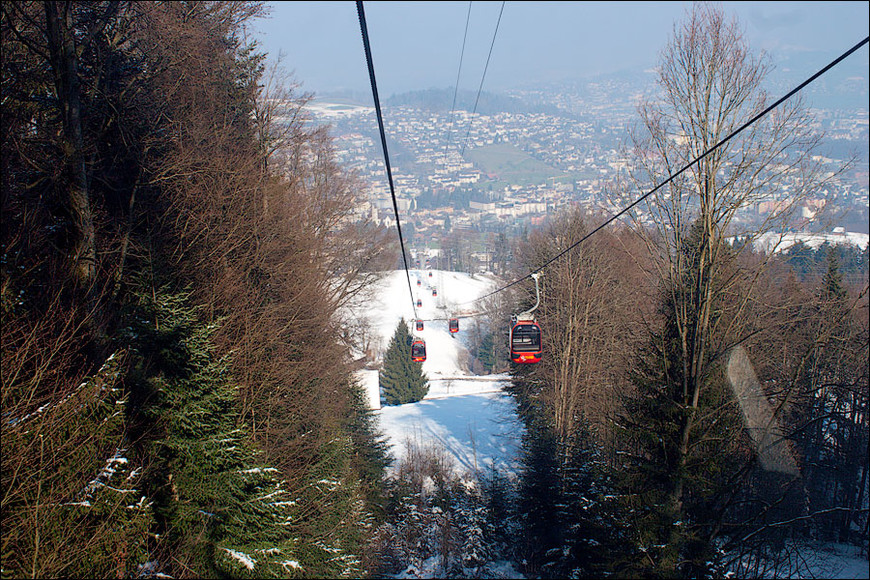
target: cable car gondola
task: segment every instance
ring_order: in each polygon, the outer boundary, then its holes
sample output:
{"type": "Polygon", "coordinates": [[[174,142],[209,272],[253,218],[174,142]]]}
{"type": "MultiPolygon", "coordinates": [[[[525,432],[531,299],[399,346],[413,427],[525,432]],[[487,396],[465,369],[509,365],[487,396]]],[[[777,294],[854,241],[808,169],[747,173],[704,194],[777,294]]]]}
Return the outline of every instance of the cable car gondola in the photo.
{"type": "Polygon", "coordinates": [[[538,281],[539,273],[532,274],[536,284],[536,304],[531,309],[516,316],[511,327],[509,343],[511,361],[520,364],[531,364],[540,362],[542,353],[542,341],[541,330],[534,317],[533,313],[540,303],[540,297],[538,281]]]}
{"type": "Polygon", "coordinates": [[[432,276],[432,274],[431,270],[428,274],[428,275],[431,279],[432,276]]]}
{"type": "Polygon", "coordinates": [[[421,339],[417,339],[412,342],[411,348],[411,357],[413,361],[418,362],[424,362],[426,359],[426,351],[425,342],[421,339]]]}
{"type": "Polygon", "coordinates": [[[511,329],[510,340],[511,359],[514,363],[523,364],[530,364],[540,362],[542,353],[542,340],[540,326],[533,320],[518,320],[511,329]]]}
{"type": "Polygon", "coordinates": [[[417,281],[417,285],[420,286],[422,285],[420,284],[422,284],[420,279],[418,277],[417,281]]]}
{"type": "Polygon", "coordinates": [[[433,288],[432,293],[432,295],[433,297],[437,296],[437,290],[433,288]]]}
{"type": "Polygon", "coordinates": [[[421,299],[418,299],[416,303],[417,308],[418,307],[422,307],[422,303],[421,299]]]}
{"type": "Polygon", "coordinates": [[[450,333],[457,333],[459,330],[459,323],[458,319],[454,318],[450,319],[448,324],[450,333]]]}
{"type": "Polygon", "coordinates": [[[416,329],[417,331],[421,331],[424,330],[424,324],[422,320],[417,320],[416,323],[416,329]]]}

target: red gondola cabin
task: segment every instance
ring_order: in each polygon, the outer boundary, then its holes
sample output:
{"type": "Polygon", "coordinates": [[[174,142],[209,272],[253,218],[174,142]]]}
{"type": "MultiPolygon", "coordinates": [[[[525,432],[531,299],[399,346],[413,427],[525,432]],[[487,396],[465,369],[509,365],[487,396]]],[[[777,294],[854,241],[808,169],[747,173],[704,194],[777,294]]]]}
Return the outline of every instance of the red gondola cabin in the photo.
{"type": "Polygon", "coordinates": [[[422,307],[422,303],[421,299],[418,299],[416,303],[417,308],[418,307],[422,307]]]}
{"type": "Polygon", "coordinates": [[[425,343],[422,339],[414,340],[411,346],[411,357],[413,361],[418,362],[424,362],[426,359],[426,350],[425,343]]]}
{"type": "Polygon", "coordinates": [[[542,352],[542,340],[540,328],[536,322],[532,320],[520,320],[512,327],[510,335],[510,341],[511,359],[514,363],[523,364],[540,363],[542,352]]]}
{"type": "Polygon", "coordinates": [[[459,323],[458,319],[450,319],[448,324],[449,328],[449,332],[453,333],[457,333],[459,330],[459,323]]]}
{"type": "Polygon", "coordinates": [[[417,320],[416,323],[416,329],[417,331],[421,331],[424,330],[424,324],[422,320],[417,320]]]}
{"type": "Polygon", "coordinates": [[[432,291],[432,297],[437,296],[437,291],[438,290],[434,289],[432,291]]]}

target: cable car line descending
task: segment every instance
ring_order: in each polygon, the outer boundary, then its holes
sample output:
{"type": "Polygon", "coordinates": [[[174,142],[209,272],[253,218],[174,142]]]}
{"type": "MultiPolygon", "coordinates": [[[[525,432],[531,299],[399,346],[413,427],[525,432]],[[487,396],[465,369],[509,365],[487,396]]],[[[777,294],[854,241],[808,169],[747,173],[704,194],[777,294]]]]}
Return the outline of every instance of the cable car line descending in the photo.
{"type": "Polygon", "coordinates": [[[409,292],[414,310],[414,318],[418,318],[416,308],[413,301],[414,296],[410,278],[409,267],[402,234],[394,185],[390,163],[383,121],[379,99],[365,16],[362,0],[356,2],[370,80],[377,117],[384,156],[389,186],[392,198],[397,228],[408,285],[409,292]]]}
{"type": "Polygon", "coordinates": [[[461,149],[460,155],[464,155],[465,150],[470,133],[473,120],[478,104],[484,81],[492,53],[505,4],[503,0],[501,7],[491,43],[491,44],[479,87],[472,114],[469,120],[469,124],[464,143],[461,149]]]}
{"type": "MultiPolygon", "coordinates": [[[[534,318],[533,313],[540,303],[540,294],[538,278],[545,269],[605,227],[626,213],[759,120],[870,41],[870,37],[866,37],[858,43],[714,145],[649,191],[595,228],[576,242],[547,261],[534,271],[478,298],[455,306],[477,302],[506,290],[530,277],[535,280],[537,300],[534,308],[513,317],[510,338],[511,360],[516,363],[539,363],[542,352],[541,331],[534,318]]],[[[407,281],[418,329],[422,328],[423,320],[418,317],[416,307],[422,306],[419,297],[415,306],[406,251],[402,234],[383,121],[380,105],[363,5],[363,1],[357,0],[357,7],[385,161],[407,281]]],[[[476,111],[504,7],[503,0],[472,114],[472,121],[476,111]]],[[[411,345],[411,359],[421,362],[426,360],[425,342],[418,336],[411,345]]],[[[448,319],[450,333],[458,331],[458,316],[448,319]]],[[[471,127],[471,121],[460,153],[464,154],[471,127]]],[[[465,317],[477,316],[476,312],[465,317]]]]}
{"type": "Polygon", "coordinates": [[[445,162],[447,162],[449,157],[449,151],[451,138],[451,134],[453,123],[459,84],[466,42],[472,2],[469,0],[464,34],[459,64],[455,86],[452,106],[448,122],[448,128],[447,143],[445,149],[445,162]]]}
{"type": "Polygon", "coordinates": [[[458,319],[471,318],[475,318],[485,316],[491,316],[490,312],[477,312],[473,313],[465,314],[448,317],[434,317],[418,319],[422,322],[428,322],[451,321],[456,320],[458,324],[458,319]]]}
{"type": "MultiPolygon", "coordinates": [[[[735,130],[695,159],[687,164],[651,190],[595,228],[576,242],[546,262],[535,271],[536,274],[546,268],[575,248],[596,233],[630,210],[651,195],[719,148],[738,134],[768,114],[774,109],[787,100],[870,41],[870,37],[865,37],[864,39],[782,97],[735,130]]],[[[483,296],[461,304],[470,304],[487,298],[503,291],[533,276],[533,272],[522,277],[483,296]]]]}

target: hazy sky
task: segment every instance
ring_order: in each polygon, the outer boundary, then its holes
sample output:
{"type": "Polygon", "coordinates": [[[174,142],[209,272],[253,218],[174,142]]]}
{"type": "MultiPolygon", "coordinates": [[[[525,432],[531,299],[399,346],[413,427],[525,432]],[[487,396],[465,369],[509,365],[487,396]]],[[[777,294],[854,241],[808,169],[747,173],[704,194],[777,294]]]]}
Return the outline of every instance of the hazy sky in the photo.
{"type": "MultiPolygon", "coordinates": [[[[507,1],[504,6],[483,90],[527,86],[532,83],[656,66],[659,53],[671,37],[675,23],[681,22],[692,2],[540,2],[507,1]]],[[[451,87],[456,85],[469,2],[409,2],[401,1],[364,1],[365,12],[379,91],[383,99],[394,93],[418,89],[451,87]]],[[[370,91],[356,3],[352,1],[289,1],[269,3],[271,16],[255,23],[255,33],[270,56],[284,53],[283,64],[306,91],[317,93],[346,89],[370,91]]],[[[868,36],[868,2],[764,2],[721,2],[727,14],[736,16],[753,51],[766,50],[779,68],[788,67],[805,78],[868,36]]],[[[459,89],[478,90],[502,4],[498,1],[472,1],[459,89]]],[[[868,49],[866,45],[842,64],[856,75],[868,76],[868,49]]]]}

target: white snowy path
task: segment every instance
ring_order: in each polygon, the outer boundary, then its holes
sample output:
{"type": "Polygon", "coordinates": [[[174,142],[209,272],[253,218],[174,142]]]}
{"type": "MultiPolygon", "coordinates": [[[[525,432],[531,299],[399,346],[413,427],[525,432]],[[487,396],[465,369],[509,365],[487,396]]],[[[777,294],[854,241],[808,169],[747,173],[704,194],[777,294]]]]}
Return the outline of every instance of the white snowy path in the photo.
{"type": "MultiPolygon", "coordinates": [[[[438,446],[450,457],[457,473],[486,470],[493,466],[505,473],[515,474],[522,427],[515,414],[513,400],[501,390],[509,380],[507,375],[472,376],[461,365],[471,318],[460,318],[460,332],[450,335],[447,319],[475,310],[469,302],[491,290],[497,283],[490,277],[435,270],[411,270],[412,301],[404,269],[386,275],[376,290],[366,313],[385,350],[400,319],[404,317],[413,333],[426,341],[427,357],[422,369],[429,379],[429,392],[422,402],[397,406],[385,406],[377,411],[380,429],[386,436],[395,460],[404,457],[410,445],[421,447],[438,446]],[[424,320],[424,331],[414,330],[414,305],[419,298],[422,305],[416,309],[419,317],[424,320]]],[[[360,377],[371,397],[378,392],[378,373],[374,370],[360,371],[360,377]]]]}

